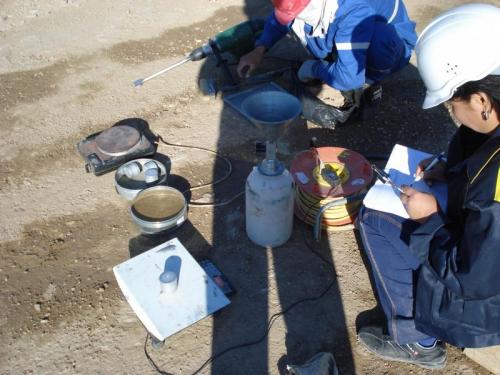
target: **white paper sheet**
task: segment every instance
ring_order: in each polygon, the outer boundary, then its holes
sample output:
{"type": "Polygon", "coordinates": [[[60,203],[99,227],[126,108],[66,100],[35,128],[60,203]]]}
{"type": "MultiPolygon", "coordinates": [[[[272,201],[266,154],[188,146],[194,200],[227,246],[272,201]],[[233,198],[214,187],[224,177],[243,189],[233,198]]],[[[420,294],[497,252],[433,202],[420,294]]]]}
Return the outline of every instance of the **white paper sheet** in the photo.
{"type": "MultiPolygon", "coordinates": [[[[412,185],[413,188],[420,191],[433,194],[436,198],[442,210],[446,210],[447,194],[447,188],[445,183],[434,183],[430,188],[423,180],[415,181],[415,172],[420,161],[433,155],[397,144],[394,147],[384,170],[388,173],[397,186],[406,185],[412,185]]],[[[366,207],[379,211],[391,213],[404,218],[409,218],[407,213],[399,197],[399,192],[394,190],[389,184],[385,184],[377,180],[365,197],[363,202],[366,207]]]]}

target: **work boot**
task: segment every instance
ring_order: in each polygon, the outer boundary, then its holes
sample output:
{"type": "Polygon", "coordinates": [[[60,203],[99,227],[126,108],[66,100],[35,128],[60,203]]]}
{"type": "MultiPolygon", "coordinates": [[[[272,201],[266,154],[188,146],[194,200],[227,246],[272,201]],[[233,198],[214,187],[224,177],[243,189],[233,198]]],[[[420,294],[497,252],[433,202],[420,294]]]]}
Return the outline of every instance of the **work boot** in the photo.
{"type": "Polygon", "coordinates": [[[359,340],[367,350],[379,357],[387,360],[403,362],[414,364],[421,367],[429,369],[440,369],[445,367],[447,358],[446,350],[443,344],[436,342],[431,348],[424,347],[417,343],[413,343],[401,345],[397,343],[389,336],[383,334],[382,327],[368,326],[360,329],[358,336],[359,340]]]}
{"type": "Polygon", "coordinates": [[[382,93],[383,93],[381,84],[379,83],[369,85],[365,85],[363,94],[364,100],[365,103],[369,106],[375,106],[381,102],[382,98],[382,93]]]}

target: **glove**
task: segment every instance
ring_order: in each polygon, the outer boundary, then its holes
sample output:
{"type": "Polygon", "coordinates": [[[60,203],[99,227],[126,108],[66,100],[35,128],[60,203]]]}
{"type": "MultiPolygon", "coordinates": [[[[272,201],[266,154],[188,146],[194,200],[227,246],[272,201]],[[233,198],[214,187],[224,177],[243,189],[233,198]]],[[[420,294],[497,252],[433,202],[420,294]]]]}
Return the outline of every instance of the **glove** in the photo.
{"type": "Polygon", "coordinates": [[[317,60],[306,60],[301,66],[298,71],[297,75],[300,81],[305,82],[311,81],[312,80],[316,78],[313,72],[315,67],[318,62],[317,60]]]}
{"type": "Polygon", "coordinates": [[[265,46],[258,46],[253,50],[241,57],[239,63],[237,67],[237,71],[238,75],[242,78],[248,78],[251,72],[261,63],[263,56],[265,52],[265,46]]]}
{"type": "Polygon", "coordinates": [[[355,108],[353,105],[349,110],[345,111],[324,103],[306,90],[305,90],[300,93],[300,98],[302,106],[302,114],[305,119],[324,128],[332,129],[332,130],[345,124],[353,112],[355,108]]]}

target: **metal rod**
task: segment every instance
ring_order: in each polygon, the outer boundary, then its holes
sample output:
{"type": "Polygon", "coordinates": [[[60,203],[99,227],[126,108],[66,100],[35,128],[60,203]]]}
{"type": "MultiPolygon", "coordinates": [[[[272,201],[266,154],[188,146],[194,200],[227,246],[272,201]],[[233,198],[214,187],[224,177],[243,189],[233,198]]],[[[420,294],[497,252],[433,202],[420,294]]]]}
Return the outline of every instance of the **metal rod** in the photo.
{"type": "Polygon", "coordinates": [[[187,62],[192,60],[192,56],[188,56],[182,60],[162,70],[147,77],[143,79],[139,79],[133,82],[135,87],[139,86],[148,81],[181,65],[187,62]]]}
{"type": "Polygon", "coordinates": [[[318,243],[321,239],[321,221],[323,213],[328,209],[335,206],[338,206],[347,204],[347,198],[343,198],[338,200],[332,201],[322,206],[319,210],[316,216],[313,230],[314,232],[314,238],[318,243]]]}

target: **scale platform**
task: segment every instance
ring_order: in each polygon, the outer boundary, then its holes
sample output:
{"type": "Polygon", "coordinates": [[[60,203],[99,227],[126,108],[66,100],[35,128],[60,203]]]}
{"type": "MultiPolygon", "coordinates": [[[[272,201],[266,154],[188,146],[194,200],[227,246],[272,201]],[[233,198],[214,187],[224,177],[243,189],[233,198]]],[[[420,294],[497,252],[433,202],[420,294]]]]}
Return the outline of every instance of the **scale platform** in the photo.
{"type": "Polygon", "coordinates": [[[138,317],[150,334],[161,341],[222,308],[230,303],[230,301],[190,254],[176,237],[154,248],[124,262],[113,268],[114,275],[126,299],[138,317]],[[176,290],[165,291],[160,281],[160,277],[165,271],[171,271],[177,274],[178,284],[176,290]]]}

